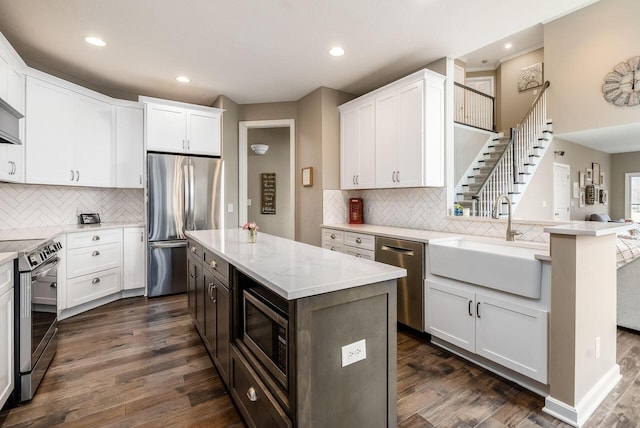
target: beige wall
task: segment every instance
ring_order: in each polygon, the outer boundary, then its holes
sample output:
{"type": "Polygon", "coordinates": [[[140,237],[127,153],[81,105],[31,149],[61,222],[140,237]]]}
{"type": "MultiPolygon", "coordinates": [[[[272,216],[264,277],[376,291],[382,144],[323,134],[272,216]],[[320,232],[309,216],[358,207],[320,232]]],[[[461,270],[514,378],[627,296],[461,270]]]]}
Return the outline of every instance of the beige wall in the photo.
{"type": "Polygon", "coordinates": [[[239,225],[238,216],[238,122],[239,106],[232,100],[225,96],[221,96],[216,99],[212,106],[225,109],[222,118],[222,157],[224,161],[224,202],[225,206],[224,211],[224,222],[225,228],[231,228],[239,225]],[[233,212],[228,212],[228,205],[233,204],[233,212]]]}
{"type": "Polygon", "coordinates": [[[640,112],[637,107],[617,107],[607,102],[602,95],[601,88],[605,76],[619,63],[639,54],[638,45],[640,38],[640,0],[602,0],[592,5],[544,25],[545,65],[545,78],[550,81],[549,96],[549,117],[553,117],[555,134],[634,123],[640,121],[640,112]]]}
{"type": "Polygon", "coordinates": [[[250,104],[240,105],[240,108],[238,120],[241,121],[264,120],[289,119],[295,119],[297,116],[297,102],[280,102],[278,103],[272,103],[250,104]]]}
{"type": "Polygon", "coordinates": [[[499,92],[495,92],[500,100],[500,105],[497,111],[497,118],[498,130],[506,130],[517,125],[526,115],[540,89],[540,87],[519,92],[517,86],[520,70],[525,67],[539,62],[543,62],[544,53],[544,49],[540,49],[527,53],[502,63],[499,68],[499,79],[500,83],[499,92]]]}
{"type": "Polygon", "coordinates": [[[454,144],[455,148],[454,169],[454,185],[457,185],[460,180],[486,142],[493,134],[460,126],[454,127],[454,144]]]}
{"type": "Polygon", "coordinates": [[[625,173],[640,172],[640,152],[633,152],[631,153],[620,153],[611,155],[611,172],[608,178],[609,182],[608,185],[610,189],[609,196],[609,201],[610,211],[612,219],[619,219],[625,217],[625,173]]]}
{"type": "MultiPolygon", "coordinates": [[[[528,187],[514,214],[518,218],[536,220],[553,220],[553,162],[570,165],[571,183],[578,181],[578,172],[591,168],[593,162],[600,163],[601,172],[605,173],[605,185],[600,187],[607,190],[611,188],[608,179],[611,175],[611,158],[609,154],[569,142],[556,137],[552,142],[536,171],[534,178],[528,187]],[[564,156],[555,156],[553,151],[565,151],[564,156]],[[542,206],[546,201],[546,207],[542,206]]],[[[579,208],[579,199],[573,199],[571,186],[571,220],[584,220],[586,216],[595,213],[609,213],[610,205],[587,205],[583,208],[579,208]]]]}
{"type": "Polygon", "coordinates": [[[257,222],[262,232],[291,239],[295,239],[295,211],[290,202],[291,189],[290,180],[290,128],[256,128],[248,130],[247,164],[248,178],[247,176],[248,197],[252,202],[248,209],[248,220],[257,222]],[[261,214],[261,177],[261,173],[276,173],[276,214],[261,214]],[[250,148],[251,144],[269,144],[269,150],[263,155],[256,155],[250,148]]]}

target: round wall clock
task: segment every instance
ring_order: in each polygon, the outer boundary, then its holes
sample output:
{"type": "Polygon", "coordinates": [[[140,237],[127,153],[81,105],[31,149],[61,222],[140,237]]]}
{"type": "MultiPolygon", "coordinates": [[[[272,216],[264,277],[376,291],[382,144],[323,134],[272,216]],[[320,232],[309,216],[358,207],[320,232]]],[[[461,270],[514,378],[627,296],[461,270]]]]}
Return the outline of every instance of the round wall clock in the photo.
{"type": "Polygon", "coordinates": [[[605,99],[612,104],[619,106],[635,106],[640,104],[640,56],[636,56],[616,65],[613,70],[606,75],[602,87],[602,91],[605,99]]]}

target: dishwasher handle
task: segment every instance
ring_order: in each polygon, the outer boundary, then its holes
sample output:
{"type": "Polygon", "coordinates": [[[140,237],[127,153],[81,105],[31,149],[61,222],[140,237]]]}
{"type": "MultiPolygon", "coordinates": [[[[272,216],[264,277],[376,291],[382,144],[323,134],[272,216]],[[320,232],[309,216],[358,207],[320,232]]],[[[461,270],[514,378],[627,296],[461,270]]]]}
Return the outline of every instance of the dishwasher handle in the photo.
{"type": "Polygon", "coordinates": [[[407,256],[414,256],[414,251],[412,250],[400,247],[391,246],[387,245],[382,245],[380,248],[381,251],[386,251],[396,253],[407,256]]]}

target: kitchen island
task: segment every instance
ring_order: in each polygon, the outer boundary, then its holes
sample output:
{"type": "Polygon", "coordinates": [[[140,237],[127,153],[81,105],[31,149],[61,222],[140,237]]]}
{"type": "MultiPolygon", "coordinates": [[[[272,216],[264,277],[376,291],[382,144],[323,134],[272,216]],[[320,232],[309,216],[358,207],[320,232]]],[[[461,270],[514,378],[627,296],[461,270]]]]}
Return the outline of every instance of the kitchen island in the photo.
{"type": "Polygon", "coordinates": [[[194,321],[223,378],[228,373],[226,382],[232,397],[249,426],[396,426],[396,279],[407,275],[403,269],[357,258],[282,238],[260,233],[256,243],[249,243],[246,231],[239,229],[188,231],[190,279],[207,291],[193,293],[194,321]],[[221,307],[218,291],[229,292],[228,307],[221,307]],[[229,347],[211,336],[212,329],[217,337],[227,338],[229,347]],[[219,317],[220,313],[227,313],[229,323],[219,317]],[[200,263],[203,281],[197,282],[200,263]],[[215,310],[217,317],[207,317],[207,313],[215,310]],[[218,319],[213,327],[208,319],[218,319]]]}

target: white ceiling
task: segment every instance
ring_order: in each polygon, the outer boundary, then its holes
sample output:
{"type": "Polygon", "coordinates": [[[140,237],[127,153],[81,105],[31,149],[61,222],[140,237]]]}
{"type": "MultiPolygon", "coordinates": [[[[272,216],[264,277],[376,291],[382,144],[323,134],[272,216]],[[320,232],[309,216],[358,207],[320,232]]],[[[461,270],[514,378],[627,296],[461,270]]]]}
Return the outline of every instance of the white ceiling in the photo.
{"type": "Polygon", "coordinates": [[[209,105],[222,93],[241,104],[297,100],[321,85],[357,94],[366,92],[445,56],[456,58],[537,24],[590,4],[593,0],[236,0],[229,1],[215,0],[0,0],[0,30],[29,65],[115,97],[136,99],[138,94],[209,105]],[[87,35],[98,35],[109,44],[101,49],[87,45],[82,39],[87,35]],[[348,51],[344,57],[334,58],[327,55],[328,49],[338,43],[348,51]],[[193,83],[186,85],[173,80],[178,74],[188,75],[193,83]]]}
{"type": "Polygon", "coordinates": [[[597,150],[607,153],[621,153],[634,152],[640,150],[640,122],[630,124],[582,131],[570,133],[557,134],[556,137],[597,150]]]}

